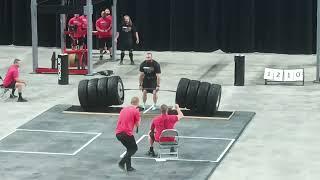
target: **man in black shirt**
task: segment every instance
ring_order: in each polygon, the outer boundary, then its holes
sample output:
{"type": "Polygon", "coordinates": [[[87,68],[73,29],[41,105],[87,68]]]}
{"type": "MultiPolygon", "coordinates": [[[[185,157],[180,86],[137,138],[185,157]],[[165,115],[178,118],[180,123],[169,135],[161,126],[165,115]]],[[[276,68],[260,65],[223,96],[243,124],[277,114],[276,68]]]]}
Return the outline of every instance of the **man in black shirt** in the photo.
{"type": "Polygon", "coordinates": [[[147,52],[146,56],[146,60],[141,63],[140,67],[139,88],[143,91],[143,108],[145,108],[145,104],[147,99],[147,93],[152,93],[153,95],[153,102],[154,102],[152,110],[155,110],[158,97],[157,94],[158,91],[160,86],[160,77],[161,71],[160,64],[156,61],[152,59],[152,54],[147,52]]]}
{"type": "Polygon", "coordinates": [[[131,61],[131,65],[134,65],[133,56],[133,52],[134,39],[136,44],[139,44],[139,37],[138,33],[129,16],[127,15],[126,14],[123,18],[123,21],[116,31],[118,31],[115,38],[115,41],[118,42],[118,37],[119,39],[119,44],[118,46],[121,51],[121,58],[120,65],[124,64],[123,63],[123,60],[125,55],[125,51],[128,50],[129,52],[129,56],[131,61]]]}

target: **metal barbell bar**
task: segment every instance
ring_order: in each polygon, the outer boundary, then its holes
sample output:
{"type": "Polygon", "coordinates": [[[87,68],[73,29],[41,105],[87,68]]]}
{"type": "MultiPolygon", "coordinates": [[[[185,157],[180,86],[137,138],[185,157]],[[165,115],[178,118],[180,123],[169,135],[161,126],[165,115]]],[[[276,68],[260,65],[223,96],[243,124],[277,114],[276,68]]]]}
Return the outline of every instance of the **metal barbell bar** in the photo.
{"type": "MultiPolygon", "coordinates": [[[[128,89],[124,89],[124,91],[137,90],[142,91],[140,90],[142,89],[136,88],[126,88],[128,89]]],[[[175,90],[171,90],[163,89],[164,90],[160,89],[157,91],[171,92],[175,92],[176,94],[176,91],[175,90]]],[[[156,90],[157,89],[151,88],[143,88],[142,90],[156,90]]]]}

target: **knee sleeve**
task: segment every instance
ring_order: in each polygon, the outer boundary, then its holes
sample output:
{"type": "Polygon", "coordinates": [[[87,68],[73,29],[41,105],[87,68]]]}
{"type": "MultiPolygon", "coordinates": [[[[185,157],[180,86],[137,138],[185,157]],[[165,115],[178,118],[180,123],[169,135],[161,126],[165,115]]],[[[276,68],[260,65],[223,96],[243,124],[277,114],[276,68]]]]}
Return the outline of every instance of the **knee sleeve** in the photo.
{"type": "Polygon", "coordinates": [[[122,50],[121,53],[121,60],[123,60],[123,59],[125,55],[125,54],[122,50]]]}
{"type": "Polygon", "coordinates": [[[131,50],[129,53],[130,60],[133,60],[133,54],[131,50]]]}

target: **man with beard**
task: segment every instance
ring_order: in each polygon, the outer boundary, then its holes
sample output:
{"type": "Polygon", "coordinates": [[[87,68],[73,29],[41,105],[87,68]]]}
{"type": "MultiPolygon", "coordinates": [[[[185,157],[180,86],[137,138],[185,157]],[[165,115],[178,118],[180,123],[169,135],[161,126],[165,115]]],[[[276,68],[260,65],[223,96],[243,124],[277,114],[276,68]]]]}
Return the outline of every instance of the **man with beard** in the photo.
{"type": "Polygon", "coordinates": [[[82,22],[82,20],[79,15],[79,14],[74,14],[74,17],[71,18],[68,23],[68,27],[70,34],[70,36],[72,40],[72,49],[76,49],[78,45],[78,49],[83,43],[82,22]]]}
{"type": "Polygon", "coordinates": [[[123,21],[117,30],[118,31],[115,38],[115,40],[117,43],[119,38],[119,42],[118,46],[121,51],[121,56],[120,65],[124,64],[123,63],[123,60],[125,55],[125,51],[129,51],[129,56],[131,61],[131,65],[134,65],[133,56],[133,51],[134,39],[136,44],[139,44],[139,37],[138,33],[129,16],[127,15],[126,14],[123,18],[123,21]]]}
{"type": "Polygon", "coordinates": [[[143,107],[145,110],[145,104],[147,100],[147,93],[152,93],[153,95],[153,105],[152,110],[156,110],[156,106],[157,100],[158,99],[157,92],[159,91],[160,83],[160,77],[161,71],[160,64],[152,58],[152,52],[151,54],[150,52],[146,54],[146,60],[141,63],[140,66],[139,88],[140,89],[141,89],[143,93],[143,107]]]}
{"type": "MultiPolygon", "coordinates": [[[[101,12],[101,16],[96,22],[96,30],[98,31],[98,35],[100,54],[100,60],[102,60],[103,56],[103,52],[104,50],[108,50],[111,52],[110,50],[111,48],[111,39],[112,35],[111,30],[112,25],[111,27],[112,22],[110,18],[107,18],[107,13],[104,11],[101,12]]],[[[111,53],[110,52],[110,54],[111,57],[111,53]]]]}
{"type": "Polygon", "coordinates": [[[87,16],[85,15],[81,15],[80,17],[82,24],[81,23],[81,28],[83,40],[83,44],[87,44],[87,36],[86,38],[87,34],[87,27],[88,25],[87,20],[87,16]]]}

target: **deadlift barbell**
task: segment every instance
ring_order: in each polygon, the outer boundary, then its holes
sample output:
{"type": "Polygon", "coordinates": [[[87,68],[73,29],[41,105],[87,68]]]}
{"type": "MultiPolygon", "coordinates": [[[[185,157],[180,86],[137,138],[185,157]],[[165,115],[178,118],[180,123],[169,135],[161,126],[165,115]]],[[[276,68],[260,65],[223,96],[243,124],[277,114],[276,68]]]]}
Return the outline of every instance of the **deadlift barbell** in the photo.
{"type": "MultiPolygon", "coordinates": [[[[176,90],[172,90],[162,89],[157,90],[159,91],[162,92],[160,91],[165,92],[175,92],[176,94],[176,90]]],[[[127,88],[129,89],[124,89],[124,91],[130,91],[133,90],[131,91],[136,90],[141,91],[141,89],[137,88],[127,88]]],[[[142,88],[145,90],[156,90],[153,88],[142,88]]]]}
{"type": "MultiPolygon", "coordinates": [[[[220,103],[221,95],[221,85],[208,83],[209,82],[201,82],[196,80],[192,80],[185,78],[181,78],[179,82],[176,90],[159,89],[159,91],[170,92],[176,92],[175,101],[180,107],[189,109],[196,112],[206,115],[214,115],[218,109],[220,103]]],[[[79,82],[78,89],[78,95],[81,106],[84,110],[106,107],[114,105],[122,105],[124,101],[124,91],[137,90],[141,90],[137,88],[129,88],[125,89],[122,81],[119,76],[109,76],[111,77],[96,78],[88,80],[83,80],[79,82]]]]}

